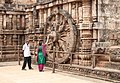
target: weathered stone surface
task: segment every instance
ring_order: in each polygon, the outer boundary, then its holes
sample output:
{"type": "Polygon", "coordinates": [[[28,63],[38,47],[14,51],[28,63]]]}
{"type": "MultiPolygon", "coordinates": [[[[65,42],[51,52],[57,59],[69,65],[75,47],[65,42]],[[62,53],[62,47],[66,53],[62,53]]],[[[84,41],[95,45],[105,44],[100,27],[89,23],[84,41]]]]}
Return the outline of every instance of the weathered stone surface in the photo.
{"type": "MultiPolygon", "coordinates": [[[[109,41],[110,39],[109,35],[114,34],[112,35],[117,34],[120,32],[119,28],[120,26],[120,10],[119,12],[120,8],[120,4],[119,6],[120,2],[119,0],[99,0],[98,3],[98,13],[99,11],[98,15],[99,17],[98,16],[98,20],[100,24],[100,26],[99,27],[105,30],[101,31],[102,35],[101,33],[101,38],[105,40],[105,41],[109,41]]],[[[114,44],[116,43],[111,43],[114,44]]],[[[113,41],[115,41],[114,39],[113,41]]],[[[117,44],[119,44],[118,42],[117,44]]]]}
{"type": "MultiPolygon", "coordinates": [[[[120,44],[120,1],[118,0],[5,0],[1,0],[0,3],[0,49],[1,55],[0,57],[5,59],[7,57],[11,57],[7,55],[10,54],[11,56],[14,52],[18,57],[21,52],[19,52],[17,55],[16,51],[20,51],[21,51],[23,43],[24,43],[25,39],[29,39],[30,40],[31,48],[33,55],[39,41],[42,40],[46,41],[46,37],[49,33],[50,38],[49,39],[50,41],[48,46],[47,47],[48,50],[53,50],[53,47],[56,46],[55,58],[56,62],[61,63],[65,63],[69,64],[73,63],[78,66],[84,66],[84,68],[82,69],[75,67],[71,67],[65,66],[62,68],[69,71],[73,71],[77,70],[86,72],[83,74],[91,74],[92,70],[87,69],[83,70],[86,66],[91,66],[94,68],[99,67],[112,68],[112,67],[119,70],[120,68],[120,59],[119,55],[120,50],[117,46],[117,48],[110,47],[115,45],[117,45],[116,46],[120,44]],[[9,48],[8,46],[14,46],[14,47],[11,52],[10,47],[9,48]],[[8,47],[8,50],[5,49],[7,49],[6,47],[8,47]],[[19,45],[21,45],[20,49],[19,45]]],[[[96,74],[102,76],[103,78],[105,74],[106,77],[117,75],[115,73],[111,74],[112,73],[106,73],[107,71],[103,72],[99,70],[97,72],[97,70],[92,73],[93,76],[95,72],[96,74]]],[[[51,57],[51,62],[53,58],[53,54],[52,52],[48,52],[48,58],[51,57]]],[[[116,78],[119,78],[118,74],[116,78]]]]}

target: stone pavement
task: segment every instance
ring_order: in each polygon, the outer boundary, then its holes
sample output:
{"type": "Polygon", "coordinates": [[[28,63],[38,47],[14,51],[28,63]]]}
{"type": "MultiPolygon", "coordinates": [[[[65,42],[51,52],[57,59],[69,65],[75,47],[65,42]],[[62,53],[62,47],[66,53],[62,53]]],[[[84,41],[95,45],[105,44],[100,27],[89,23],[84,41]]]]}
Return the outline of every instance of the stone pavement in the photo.
{"type": "Polygon", "coordinates": [[[44,72],[38,72],[37,67],[37,65],[32,65],[34,69],[35,70],[31,70],[27,69],[29,67],[26,67],[27,70],[26,71],[22,70],[21,69],[21,65],[16,65],[19,63],[15,62],[9,62],[11,63],[7,62],[8,63],[4,62],[0,62],[0,83],[111,83],[109,82],[108,82],[96,79],[85,77],[73,75],[65,73],[59,72],[57,71],[56,73],[52,73],[52,70],[51,70],[47,68],[44,69],[44,72]]]}

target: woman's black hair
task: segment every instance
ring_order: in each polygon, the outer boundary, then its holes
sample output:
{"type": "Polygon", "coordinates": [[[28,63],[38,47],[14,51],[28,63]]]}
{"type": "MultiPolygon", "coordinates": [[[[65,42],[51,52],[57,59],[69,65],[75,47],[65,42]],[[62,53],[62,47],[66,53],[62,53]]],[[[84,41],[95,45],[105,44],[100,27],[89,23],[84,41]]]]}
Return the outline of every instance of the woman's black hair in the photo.
{"type": "Polygon", "coordinates": [[[40,47],[42,45],[42,41],[40,41],[39,43],[40,47]]]}

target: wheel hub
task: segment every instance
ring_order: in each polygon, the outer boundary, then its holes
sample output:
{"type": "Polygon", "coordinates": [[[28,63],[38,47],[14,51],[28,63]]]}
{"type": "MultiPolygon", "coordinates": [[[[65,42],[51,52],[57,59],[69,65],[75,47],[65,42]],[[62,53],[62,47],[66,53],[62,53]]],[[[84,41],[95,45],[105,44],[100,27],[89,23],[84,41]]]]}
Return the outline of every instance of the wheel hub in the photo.
{"type": "Polygon", "coordinates": [[[50,31],[52,32],[48,35],[53,39],[53,42],[57,42],[60,38],[60,34],[59,33],[55,31],[50,31]]]}

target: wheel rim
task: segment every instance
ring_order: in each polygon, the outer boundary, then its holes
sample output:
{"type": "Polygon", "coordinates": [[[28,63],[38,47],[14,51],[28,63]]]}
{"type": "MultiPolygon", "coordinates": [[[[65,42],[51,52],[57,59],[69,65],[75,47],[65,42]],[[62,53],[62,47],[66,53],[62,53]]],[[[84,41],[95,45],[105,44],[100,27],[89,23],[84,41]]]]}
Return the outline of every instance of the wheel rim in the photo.
{"type": "MultiPolygon", "coordinates": [[[[52,13],[47,19],[46,28],[46,34],[49,35],[50,35],[49,41],[47,46],[47,50],[53,50],[53,46],[55,46],[55,50],[57,51],[72,52],[75,50],[76,42],[76,37],[77,33],[75,24],[72,18],[66,11],[62,10],[60,10],[60,11],[52,13]]],[[[69,59],[69,55],[71,54],[67,53],[69,54],[62,53],[58,52],[60,53],[56,53],[56,56],[55,61],[59,63],[61,63],[65,62],[69,59]]],[[[48,56],[49,61],[50,60],[53,60],[53,52],[47,52],[48,56]]]]}

